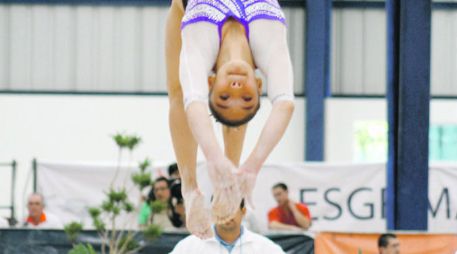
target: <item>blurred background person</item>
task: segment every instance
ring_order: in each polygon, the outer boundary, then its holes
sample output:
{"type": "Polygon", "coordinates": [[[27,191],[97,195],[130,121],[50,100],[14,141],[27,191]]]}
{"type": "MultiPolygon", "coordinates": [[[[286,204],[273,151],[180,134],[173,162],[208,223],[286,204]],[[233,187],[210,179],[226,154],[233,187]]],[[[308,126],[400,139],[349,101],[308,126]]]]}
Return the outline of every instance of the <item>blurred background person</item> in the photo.
{"type": "Polygon", "coordinates": [[[28,216],[24,222],[24,227],[35,229],[51,228],[56,229],[62,229],[63,225],[61,221],[55,216],[49,213],[44,211],[45,207],[45,201],[43,195],[38,193],[34,193],[29,196],[27,205],[28,211],[28,216]]]}
{"type": "Polygon", "coordinates": [[[378,244],[379,254],[400,254],[400,244],[399,240],[395,234],[387,233],[389,234],[382,234],[378,239],[378,244]]]}
{"type": "Polygon", "coordinates": [[[304,204],[295,202],[289,199],[288,188],[286,184],[282,183],[278,183],[272,187],[272,192],[278,206],[274,208],[269,211],[268,216],[269,229],[278,230],[284,230],[301,231],[309,229],[311,225],[311,216],[308,207],[304,204]]]}
{"type": "Polygon", "coordinates": [[[168,166],[168,171],[169,179],[170,181],[174,181],[176,179],[181,179],[180,173],[179,172],[177,163],[173,163],[168,166]]]}
{"type": "Polygon", "coordinates": [[[175,180],[173,184],[170,184],[170,180],[164,177],[159,177],[153,182],[151,190],[142,205],[138,218],[139,227],[144,227],[151,223],[159,225],[164,229],[169,230],[184,227],[184,214],[183,199],[181,193],[181,186],[180,182],[175,180]],[[159,212],[154,212],[154,207],[160,204],[163,209],[159,212]]]}

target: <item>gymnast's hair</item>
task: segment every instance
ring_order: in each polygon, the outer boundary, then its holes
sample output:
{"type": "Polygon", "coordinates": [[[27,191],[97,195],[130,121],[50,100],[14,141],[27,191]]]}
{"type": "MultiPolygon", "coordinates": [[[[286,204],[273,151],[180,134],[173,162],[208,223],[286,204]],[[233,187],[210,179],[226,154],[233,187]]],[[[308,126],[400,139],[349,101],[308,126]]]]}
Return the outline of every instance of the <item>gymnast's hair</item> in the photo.
{"type": "MultiPolygon", "coordinates": [[[[245,117],[241,119],[237,120],[231,120],[227,119],[220,114],[215,108],[210,99],[209,101],[209,108],[212,115],[216,120],[218,122],[229,127],[233,127],[233,128],[241,126],[249,122],[257,113],[260,107],[260,95],[259,98],[258,103],[255,109],[245,117]]],[[[209,97],[211,98],[211,94],[209,97]]]]}

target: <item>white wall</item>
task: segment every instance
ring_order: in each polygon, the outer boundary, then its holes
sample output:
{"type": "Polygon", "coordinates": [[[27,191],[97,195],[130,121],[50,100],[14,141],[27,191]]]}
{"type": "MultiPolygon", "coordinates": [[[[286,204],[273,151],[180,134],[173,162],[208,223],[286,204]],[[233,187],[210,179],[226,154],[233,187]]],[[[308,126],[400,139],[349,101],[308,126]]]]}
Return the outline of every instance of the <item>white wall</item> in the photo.
{"type": "MultiPolygon", "coordinates": [[[[174,156],[168,128],[168,102],[166,97],[91,96],[54,96],[0,95],[0,161],[18,160],[19,165],[18,170],[16,206],[18,205],[18,215],[22,217],[22,209],[24,188],[28,187],[25,193],[29,193],[31,189],[31,179],[26,183],[27,174],[30,172],[32,159],[60,161],[116,161],[117,150],[110,136],[118,131],[125,131],[138,134],[143,138],[143,143],[135,154],[135,160],[141,160],[147,157],[155,160],[166,161],[174,161],[174,156]]],[[[285,136],[269,158],[270,162],[302,161],[304,157],[304,101],[299,97],[296,101],[296,110],[291,124],[285,136]]],[[[270,110],[270,103],[264,99],[260,111],[249,127],[243,157],[252,149],[270,110]]],[[[0,170],[0,205],[9,201],[9,177],[5,170],[0,170]]],[[[0,215],[6,215],[6,211],[0,211],[0,215]]],[[[220,129],[220,125],[216,125],[216,129],[220,129]]]]}
{"type": "Polygon", "coordinates": [[[387,105],[384,99],[330,99],[326,101],[326,114],[325,119],[326,123],[325,130],[325,160],[331,162],[352,162],[353,156],[353,126],[356,121],[373,120],[387,120],[387,105]]]}
{"type": "MultiPolygon", "coordinates": [[[[354,157],[354,139],[353,134],[354,123],[358,121],[367,121],[374,120],[387,121],[387,104],[385,99],[337,99],[333,98],[326,101],[326,118],[325,137],[325,159],[329,162],[351,162],[354,157]]],[[[457,124],[457,99],[452,100],[432,100],[430,110],[430,120],[431,124],[457,124]]]]}

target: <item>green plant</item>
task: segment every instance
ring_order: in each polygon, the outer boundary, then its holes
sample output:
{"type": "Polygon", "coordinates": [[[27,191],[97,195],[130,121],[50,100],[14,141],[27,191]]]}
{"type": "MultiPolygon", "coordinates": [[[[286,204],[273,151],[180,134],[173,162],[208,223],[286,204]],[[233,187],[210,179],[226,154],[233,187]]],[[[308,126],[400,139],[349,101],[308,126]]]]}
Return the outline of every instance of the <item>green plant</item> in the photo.
{"type": "Polygon", "coordinates": [[[74,243],[77,240],[78,236],[82,230],[83,229],[83,225],[81,223],[73,222],[72,223],[66,224],[64,227],[64,231],[66,234],[70,242],[74,243]]]}
{"type": "Polygon", "coordinates": [[[163,229],[159,226],[155,224],[149,224],[143,231],[143,233],[146,238],[147,239],[151,240],[155,239],[161,235],[163,229]]]}
{"type": "Polygon", "coordinates": [[[132,174],[132,179],[133,183],[139,187],[141,191],[146,187],[151,185],[151,173],[145,171],[150,165],[150,161],[147,159],[143,160],[145,161],[139,163],[138,168],[139,166],[139,172],[132,174]]]}
{"type": "Polygon", "coordinates": [[[139,136],[133,135],[125,135],[121,133],[118,133],[112,137],[120,149],[128,148],[130,151],[134,150],[139,143],[141,143],[141,139],[139,136]]]}
{"type": "MultiPolygon", "coordinates": [[[[118,230],[118,217],[121,213],[125,214],[138,213],[139,209],[129,199],[125,180],[123,186],[119,187],[114,187],[119,172],[122,159],[122,151],[127,148],[130,153],[136,148],[141,141],[141,138],[135,135],[126,135],[119,133],[112,137],[119,149],[118,158],[118,163],[114,178],[112,179],[109,191],[105,192],[106,197],[99,207],[94,207],[88,208],[88,212],[92,220],[93,225],[102,239],[102,253],[105,254],[107,247],[110,254],[125,254],[134,253],[142,247],[135,238],[135,232],[131,230],[118,230]],[[107,228],[106,222],[110,226],[107,228]]],[[[146,159],[138,164],[139,171],[132,174],[131,179],[140,192],[147,186],[151,184],[151,173],[146,171],[150,164],[150,160],[146,159]]],[[[67,230],[65,231],[73,243],[82,229],[82,225],[77,223],[72,223],[66,226],[67,230]]],[[[153,239],[161,235],[162,229],[157,225],[150,225],[144,231],[145,238],[153,239]]],[[[73,250],[69,253],[74,254],[86,253],[92,254],[93,249],[91,245],[74,245],[73,250]]],[[[152,206],[154,211],[159,212],[166,208],[166,204],[161,204],[153,202],[152,206]]]]}
{"type": "Polygon", "coordinates": [[[153,214],[160,213],[167,208],[167,204],[159,200],[154,200],[156,201],[151,202],[150,207],[151,205],[151,211],[153,214]]]}
{"type": "Polygon", "coordinates": [[[68,254],[97,254],[93,248],[90,244],[85,245],[81,244],[79,244],[75,246],[74,247],[72,250],[70,250],[68,254]]]}

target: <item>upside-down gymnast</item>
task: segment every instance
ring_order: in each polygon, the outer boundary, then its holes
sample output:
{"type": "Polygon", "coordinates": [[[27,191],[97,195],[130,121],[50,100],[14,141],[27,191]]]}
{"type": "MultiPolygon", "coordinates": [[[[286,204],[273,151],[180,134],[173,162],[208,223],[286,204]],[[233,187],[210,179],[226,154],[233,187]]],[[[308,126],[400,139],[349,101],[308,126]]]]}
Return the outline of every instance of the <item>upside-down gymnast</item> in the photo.
{"type": "Polygon", "coordinates": [[[249,201],[258,173],[266,159],[283,135],[290,121],[294,109],[293,98],[293,73],[287,41],[287,29],[284,15],[277,0],[172,0],[166,23],[166,51],[167,83],[170,107],[169,112],[169,124],[175,153],[182,179],[182,189],[186,210],[186,226],[191,233],[203,239],[212,237],[211,222],[222,223],[229,221],[237,211],[241,200],[245,198],[249,201]],[[262,80],[254,75],[257,68],[263,73],[267,81],[267,92],[272,105],[272,109],[253,150],[243,164],[239,165],[247,124],[255,115],[260,106],[260,97],[262,89],[262,80]],[[207,161],[208,173],[214,189],[211,212],[205,208],[203,196],[198,187],[196,179],[197,146],[200,146],[207,161]],[[218,145],[210,117],[209,111],[223,127],[224,150],[218,145]]]}

